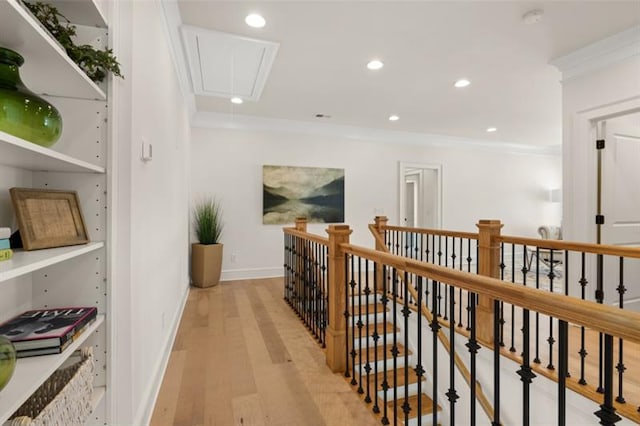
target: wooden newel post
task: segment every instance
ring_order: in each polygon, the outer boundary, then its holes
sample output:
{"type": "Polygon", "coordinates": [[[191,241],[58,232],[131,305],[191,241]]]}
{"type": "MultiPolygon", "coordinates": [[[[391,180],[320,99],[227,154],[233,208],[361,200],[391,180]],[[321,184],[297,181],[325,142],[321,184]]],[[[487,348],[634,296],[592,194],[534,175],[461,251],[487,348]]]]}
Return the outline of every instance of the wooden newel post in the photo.
{"type": "MultiPolygon", "coordinates": [[[[385,216],[376,216],[374,220],[375,226],[376,231],[380,237],[380,239],[376,239],[375,248],[377,251],[386,252],[386,248],[383,243],[385,240],[385,228],[388,222],[388,218],[385,216]]],[[[384,290],[383,283],[383,268],[384,268],[382,264],[376,264],[376,276],[375,289],[380,292],[384,290]]]]}
{"type": "Polygon", "coordinates": [[[305,217],[299,217],[295,219],[295,230],[303,232],[307,232],[307,218],[305,217]]]}
{"type": "Polygon", "coordinates": [[[329,244],[328,248],[329,262],[328,274],[329,278],[328,323],[326,333],[326,363],[333,372],[346,372],[346,338],[345,299],[347,283],[347,277],[345,269],[345,254],[339,246],[344,243],[349,243],[349,239],[352,232],[348,225],[330,225],[327,231],[329,238],[329,244]]]}
{"type": "MultiPolygon", "coordinates": [[[[477,226],[479,230],[479,243],[478,273],[481,275],[496,278],[500,278],[500,244],[496,237],[500,237],[502,225],[500,220],[480,220],[477,226]]],[[[489,345],[493,345],[494,336],[493,331],[494,299],[484,296],[479,296],[477,311],[477,339],[489,345]]]]}

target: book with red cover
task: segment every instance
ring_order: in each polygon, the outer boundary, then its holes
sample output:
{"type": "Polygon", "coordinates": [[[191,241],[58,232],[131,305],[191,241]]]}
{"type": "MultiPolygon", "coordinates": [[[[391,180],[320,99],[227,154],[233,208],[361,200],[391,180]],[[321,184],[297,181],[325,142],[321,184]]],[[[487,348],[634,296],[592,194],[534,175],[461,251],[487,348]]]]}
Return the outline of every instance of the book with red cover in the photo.
{"type": "Polygon", "coordinates": [[[0,326],[0,335],[12,340],[17,352],[37,349],[61,347],[89,322],[94,320],[97,315],[97,307],[67,307],[27,311],[11,319],[0,326]]]}

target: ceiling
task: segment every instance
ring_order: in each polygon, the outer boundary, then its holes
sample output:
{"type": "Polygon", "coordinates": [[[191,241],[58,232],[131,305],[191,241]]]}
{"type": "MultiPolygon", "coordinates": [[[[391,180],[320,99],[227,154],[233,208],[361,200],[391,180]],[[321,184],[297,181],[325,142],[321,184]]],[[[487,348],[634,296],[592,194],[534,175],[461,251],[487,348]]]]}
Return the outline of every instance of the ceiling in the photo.
{"type": "Polygon", "coordinates": [[[279,43],[279,48],[259,100],[236,105],[226,98],[195,95],[197,111],[291,120],[460,137],[469,139],[546,147],[561,144],[561,74],[549,61],[640,23],[640,1],[498,1],[494,2],[476,1],[260,1],[250,2],[177,0],[183,24],[279,43]],[[257,29],[246,26],[243,18],[250,13],[260,13],[267,21],[265,28],[257,29]],[[525,24],[521,17],[534,8],[545,12],[537,24],[525,24]],[[375,57],[386,64],[378,71],[367,70],[366,63],[375,57]],[[459,89],[452,85],[460,77],[472,81],[468,87],[459,89]],[[393,113],[401,118],[393,123],[387,119],[393,113]],[[326,114],[331,118],[315,118],[316,114],[326,114]],[[488,134],[487,127],[496,127],[497,131],[488,134]]]}

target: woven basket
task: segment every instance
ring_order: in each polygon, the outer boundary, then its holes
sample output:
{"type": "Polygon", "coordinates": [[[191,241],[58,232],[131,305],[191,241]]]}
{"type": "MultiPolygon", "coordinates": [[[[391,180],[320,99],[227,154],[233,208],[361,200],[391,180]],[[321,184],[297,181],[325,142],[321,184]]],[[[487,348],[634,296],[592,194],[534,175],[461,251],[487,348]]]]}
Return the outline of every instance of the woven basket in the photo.
{"type": "Polygon", "coordinates": [[[12,416],[6,426],[82,425],[85,423],[92,411],[91,400],[93,388],[94,364],[91,346],[81,350],[81,361],[68,367],[58,370],[51,375],[38,389],[12,416]]]}

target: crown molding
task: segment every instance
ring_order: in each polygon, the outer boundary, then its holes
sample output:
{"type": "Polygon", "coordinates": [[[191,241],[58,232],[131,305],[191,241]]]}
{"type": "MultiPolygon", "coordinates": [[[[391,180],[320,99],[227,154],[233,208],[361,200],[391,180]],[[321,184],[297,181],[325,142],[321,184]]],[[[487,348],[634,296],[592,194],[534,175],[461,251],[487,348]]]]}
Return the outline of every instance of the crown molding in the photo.
{"type": "Polygon", "coordinates": [[[411,144],[425,146],[452,147],[480,149],[521,154],[542,155],[550,155],[557,156],[561,155],[561,145],[545,146],[537,146],[484,140],[422,133],[379,129],[342,125],[260,117],[256,116],[207,112],[197,112],[192,118],[191,123],[192,127],[199,128],[279,132],[326,136],[373,142],[411,144]]]}
{"type": "Polygon", "coordinates": [[[640,25],[636,25],[626,30],[612,36],[608,37],[586,46],[566,55],[552,60],[550,64],[555,66],[561,71],[564,82],[606,67],[617,62],[623,61],[635,57],[640,56],[640,25]]]}

